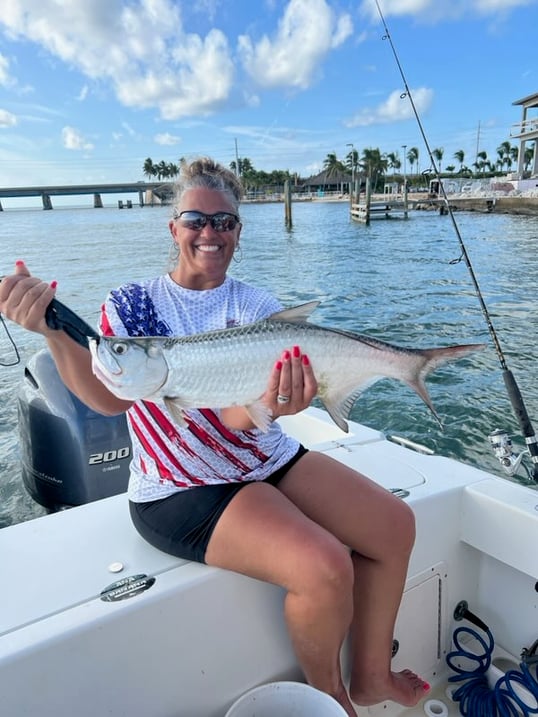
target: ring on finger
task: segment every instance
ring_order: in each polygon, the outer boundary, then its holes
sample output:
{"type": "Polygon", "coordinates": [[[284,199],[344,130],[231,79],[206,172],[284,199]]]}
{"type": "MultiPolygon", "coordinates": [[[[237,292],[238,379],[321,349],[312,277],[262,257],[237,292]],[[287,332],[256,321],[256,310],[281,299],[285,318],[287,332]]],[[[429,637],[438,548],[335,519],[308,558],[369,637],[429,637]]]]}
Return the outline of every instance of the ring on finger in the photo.
{"type": "Polygon", "coordinates": [[[289,396],[278,394],[277,397],[277,402],[280,404],[284,404],[288,403],[290,399],[289,396]]]}

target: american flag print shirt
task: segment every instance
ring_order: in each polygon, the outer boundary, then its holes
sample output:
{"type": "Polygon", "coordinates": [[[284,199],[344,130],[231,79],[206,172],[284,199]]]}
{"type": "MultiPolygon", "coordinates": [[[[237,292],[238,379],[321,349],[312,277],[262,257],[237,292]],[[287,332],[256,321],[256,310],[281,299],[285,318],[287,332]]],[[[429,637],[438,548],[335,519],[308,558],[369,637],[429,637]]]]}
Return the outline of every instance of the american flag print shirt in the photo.
{"type": "MultiPolygon", "coordinates": [[[[219,411],[207,409],[185,411],[186,426],[182,427],[175,422],[162,401],[137,400],[126,414],[132,443],[132,455],[128,497],[135,502],[145,502],[166,497],[176,492],[196,486],[265,479],[293,457],[299,446],[297,441],[283,433],[278,423],[273,423],[267,434],[258,430],[236,431],[225,426],[220,419],[219,411]]],[[[241,325],[265,318],[282,309],[281,305],[267,292],[229,277],[218,288],[201,291],[189,290],[178,285],[167,274],[139,283],[128,283],[110,292],[102,308],[99,330],[105,335],[128,336],[182,336],[241,325]]]]}

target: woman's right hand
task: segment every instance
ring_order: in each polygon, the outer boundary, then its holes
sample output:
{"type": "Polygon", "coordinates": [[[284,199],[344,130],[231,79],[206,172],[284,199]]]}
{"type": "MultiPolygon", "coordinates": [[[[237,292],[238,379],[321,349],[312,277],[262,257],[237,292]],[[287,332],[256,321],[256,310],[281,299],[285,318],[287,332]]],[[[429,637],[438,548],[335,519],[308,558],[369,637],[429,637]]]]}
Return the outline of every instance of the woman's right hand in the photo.
{"type": "Polygon", "coordinates": [[[44,335],[50,335],[53,330],[48,327],[45,320],[45,313],[46,309],[54,297],[55,293],[56,282],[49,284],[36,277],[32,276],[23,261],[16,261],[14,274],[2,278],[0,285],[0,313],[11,320],[28,330],[40,333],[44,335]]]}

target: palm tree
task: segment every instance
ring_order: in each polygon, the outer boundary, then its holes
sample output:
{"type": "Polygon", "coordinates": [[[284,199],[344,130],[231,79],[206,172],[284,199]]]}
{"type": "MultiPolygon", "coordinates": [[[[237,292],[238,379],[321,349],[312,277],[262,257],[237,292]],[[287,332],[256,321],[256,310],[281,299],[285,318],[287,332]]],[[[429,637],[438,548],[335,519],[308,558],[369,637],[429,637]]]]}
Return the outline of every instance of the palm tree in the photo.
{"type": "Polygon", "coordinates": [[[144,162],[143,168],[143,172],[144,174],[148,179],[148,180],[152,177],[156,175],[155,166],[153,163],[152,159],[148,157],[144,162]]]}
{"type": "Polygon", "coordinates": [[[476,167],[477,172],[482,172],[482,174],[485,174],[488,162],[487,155],[487,151],[479,151],[476,156],[476,160],[472,166],[476,167]]]}
{"type": "Polygon", "coordinates": [[[359,162],[359,153],[357,149],[353,148],[346,156],[345,167],[351,170],[352,176],[356,176],[358,166],[359,162]]]}
{"type": "Polygon", "coordinates": [[[323,168],[325,169],[327,178],[329,179],[336,176],[342,172],[346,172],[346,167],[342,161],[338,159],[336,153],[332,152],[327,154],[323,164],[323,168]]]}
{"type": "Polygon", "coordinates": [[[524,153],[524,170],[526,173],[529,169],[532,162],[534,158],[535,144],[533,146],[525,148],[524,153]]]}
{"type": "Polygon", "coordinates": [[[418,148],[415,147],[411,147],[408,152],[407,155],[407,159],[409,162],[411,168],[411,170],[415,162],[417,163],[417,169],[416,171],[418,176],[419,167],[418,162],[419,156],[419,152],[418,148]]]}
{"type": "Polygon", "coordinates": [[[463,165],[465,156],[465,152],[461,149],[455,152],[453,156],[459,163],[460,165],[460,174],[464,173],[463,172],[463,165]]]}
{"type": "Polygon", "coordinates": [[[444,152],[444,148],[440,147],[442,148],[437,148],[433,149],[432,154],[435,160],[437,161],[438,165],[438,170],[440,174],[441,172],[441,163],[443,158],[444,152]]]}
{"type": "Polygon", "coordinates": [[[510,159],[512,160],[508,165],[508,170],[512,166],[512,162],[515,164],[517,164],[519,160],[519,147],[513,144],[511,148],[510,146],[510,159]]]}
{"type": "Polygon", "coordinates": [[[375,192],[378,179],[381,176],[387,171],[388,165],[388,161],[385,155],[382,155],[378,148],[368,148],[363,150],[363,154],[361,160],[360,165],[372,183],[372,191],[375,192]]]}
{"type": "Polygon", "coordinates": [[[398,154],[399,153],[391,152],[386,154],[386,157],[388,168],[393,170],[393,177],[396,171],[400,169],[402,164],[398,154]]]}
{"type": "Polygon", "coordinates": [[[498,146],[496,151],[499,158],[500,167],[501,171],[506,163],[507,168],[509,169],[512,163],[512,160],[510,154],[511,146],[509,141],[504,141],[498,146]]]}

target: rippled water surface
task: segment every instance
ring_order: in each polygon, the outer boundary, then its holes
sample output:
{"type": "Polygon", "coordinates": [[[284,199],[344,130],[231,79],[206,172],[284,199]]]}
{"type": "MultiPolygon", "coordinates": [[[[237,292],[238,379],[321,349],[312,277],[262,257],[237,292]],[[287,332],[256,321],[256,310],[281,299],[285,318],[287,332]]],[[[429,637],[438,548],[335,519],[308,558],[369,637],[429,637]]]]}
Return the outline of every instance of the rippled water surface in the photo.
{"type": "MultiPolygon", "coordinates": [[[[322,325],[350,329],[410,347],[444,346],[452,343],[487,342],[487,350],[438,370],[428,381],[431,396],[445,426],[442,431],[416,395],[406,386],[383,380],[368,390],[355,406],[352,418],[390,434],[402,435],[443,454],[497,472],[497,461],[490,454],[487,436],[495,427],[507,428],[516,443],[522,443],[504,386],[498,361],[465,263],[450,263],[460,257],[460,248],[450,219],[433,212],[413,212],[408,219],[376,220],[368,227],[349,221],[346,202],[294,204],[292,231],[285,230],[282,204],[248,205],[243,207],[242,261],[231,265],[233,275],[267,288],[287,306],[315,299],[321,302],[311,320],[322,325]]],[[[167,270],[170,244],[168,208],[134,207],[130,210],[100,209],[11,210],[0,213],[2,260],[0,274],[10,273],[15,260],[22,257],[36,275],[58,282],[58,298],[93,325],[107,290],[125,281],[153,275],[167,270]]],[[[532,420],[538,413],[535,348],[538,325],[535,296],[538,283],[537,218],[467,213],[455,215],[508,363],[516,378],[532,420]]],[[[44,344],[41,337],[8,325],[21,354],[21,365],[0,368],[0,527],[32,518],[45,512],[31,501],[21,484],[16,408],[18,387],[26,360],[44,344]]],[[[13,358],[13,350],[0,327],[0,359],[4,364],[13,358]]]]}

